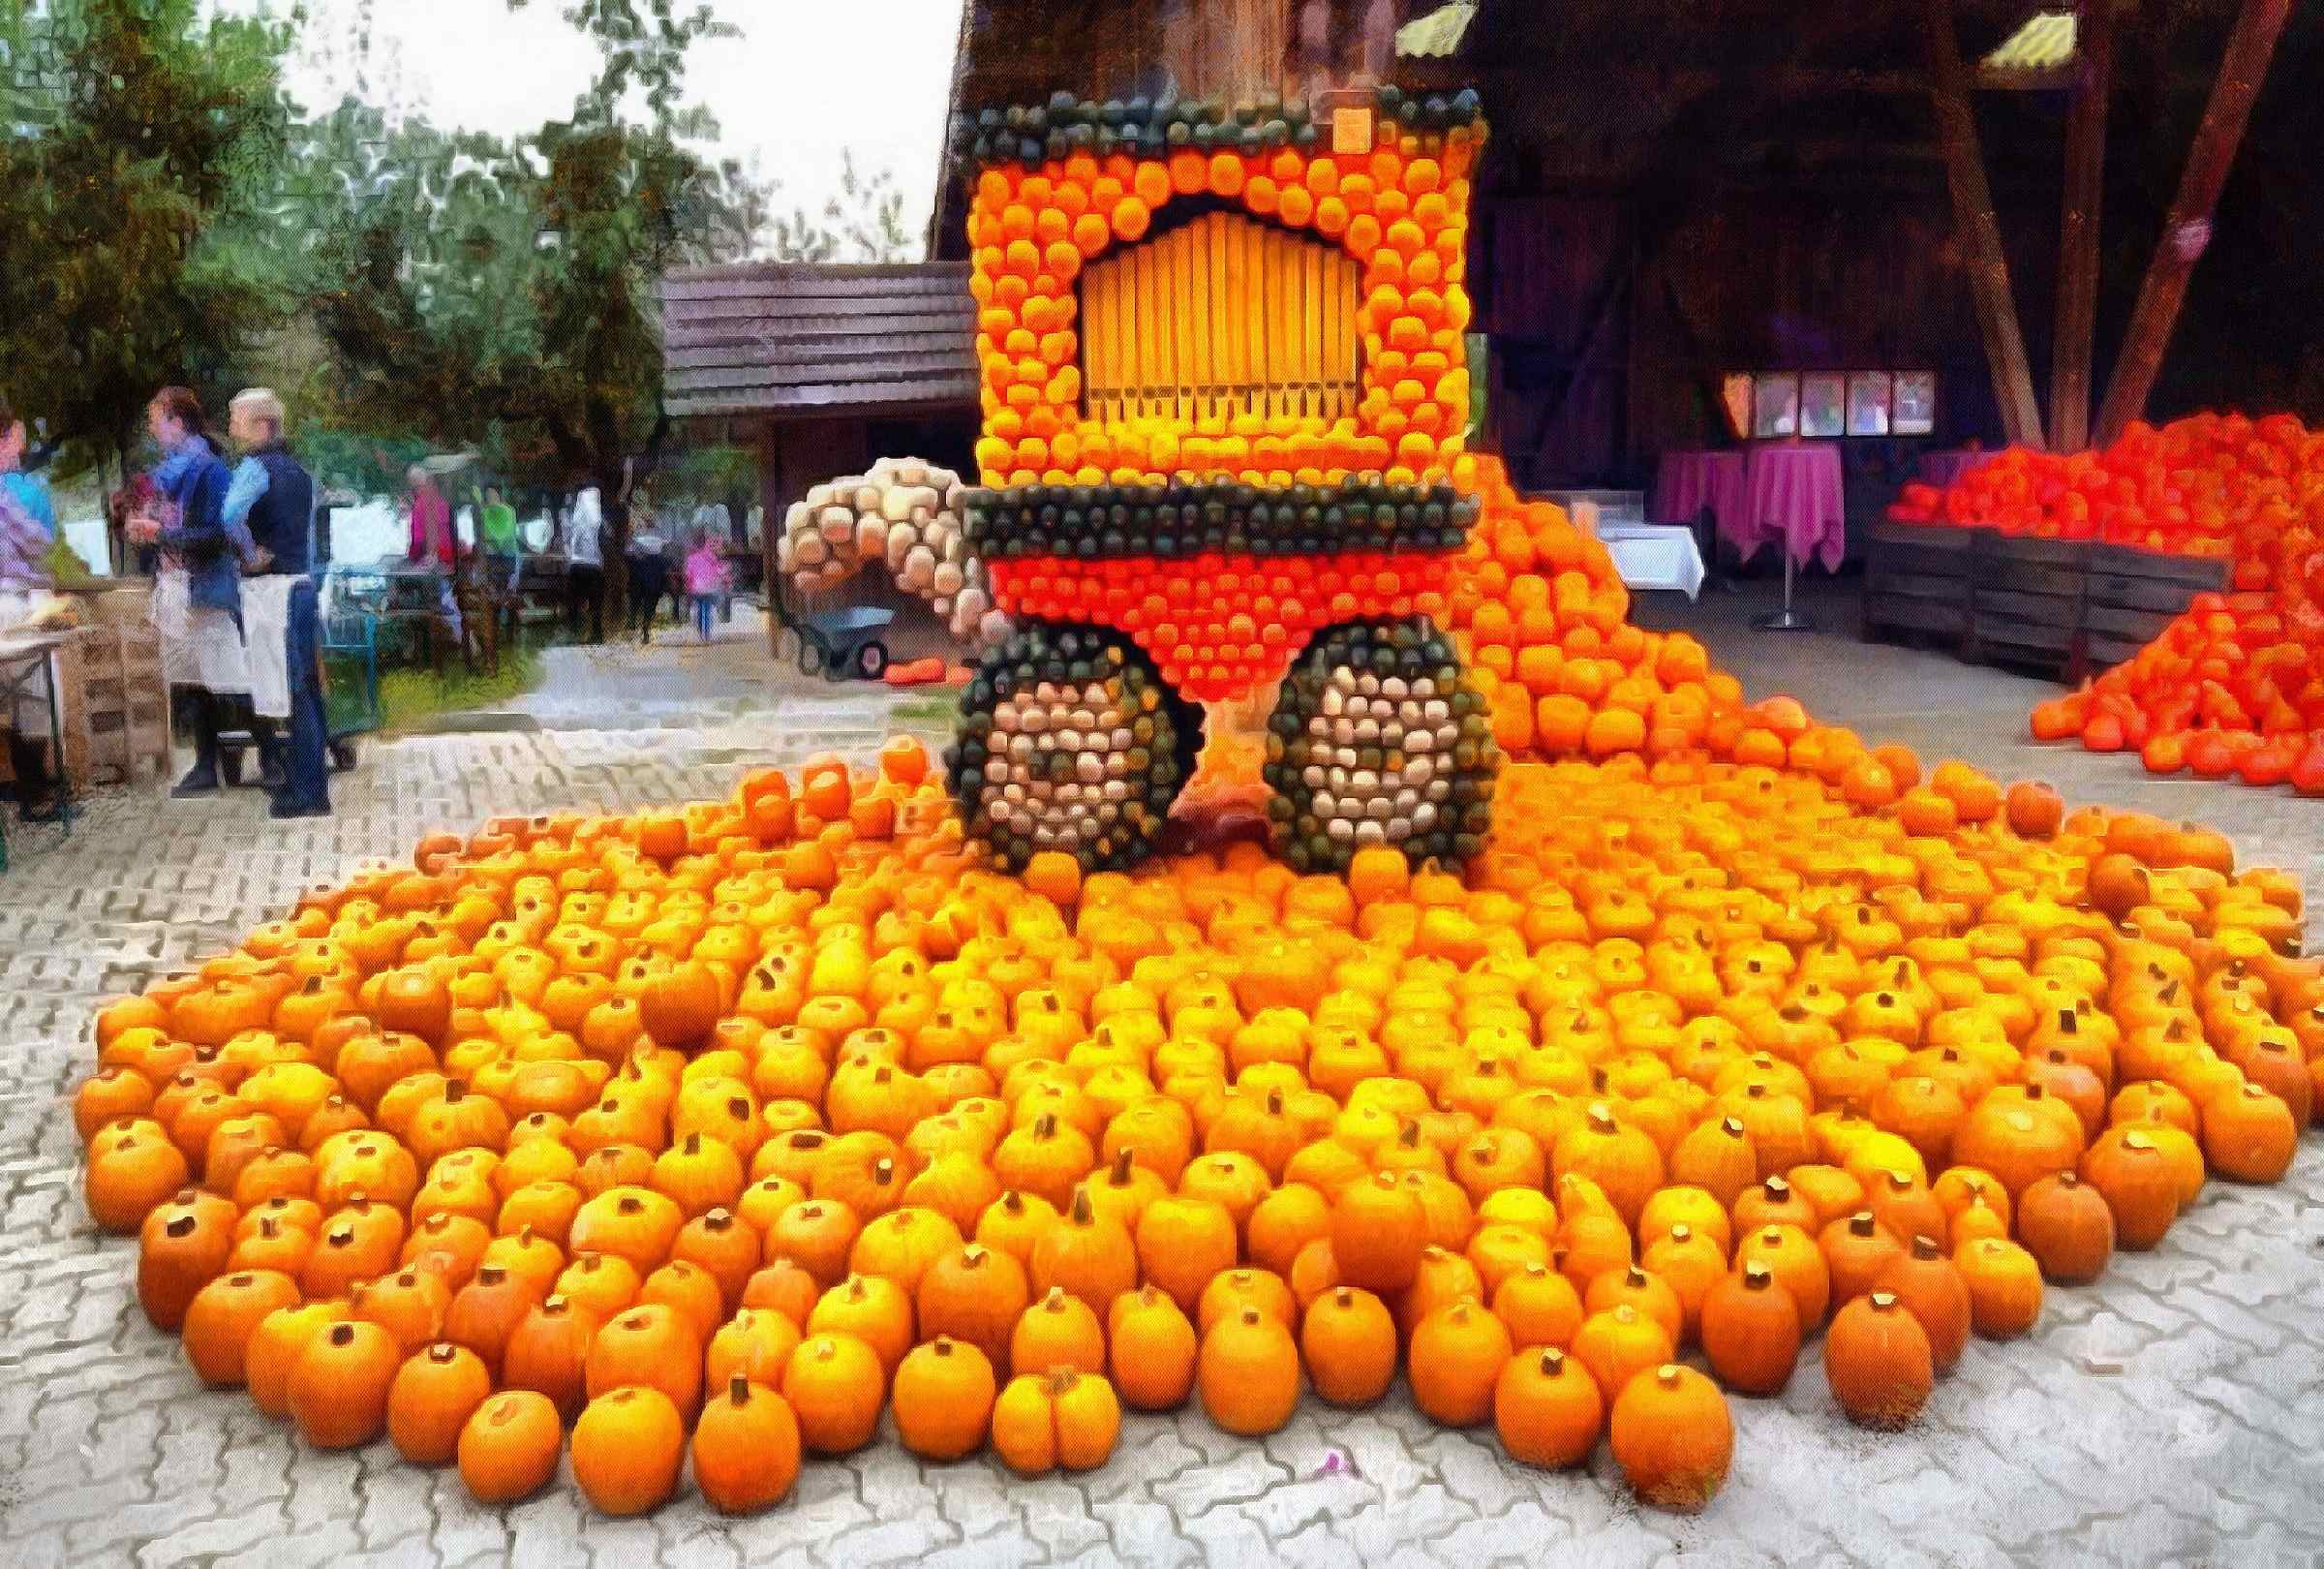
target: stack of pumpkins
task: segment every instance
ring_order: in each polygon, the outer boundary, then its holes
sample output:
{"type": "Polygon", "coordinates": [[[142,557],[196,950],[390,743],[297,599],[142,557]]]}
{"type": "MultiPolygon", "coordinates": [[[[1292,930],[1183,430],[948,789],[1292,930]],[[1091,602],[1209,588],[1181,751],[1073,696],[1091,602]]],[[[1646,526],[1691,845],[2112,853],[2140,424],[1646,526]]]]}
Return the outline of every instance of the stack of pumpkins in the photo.
{"type": "Polygon", "coordinates": [[[827,592],[872,564],[891,575],[900,588],[927,601],[959,641],[971,647],[987,646],[1008,635],[1009,619],[994,607],[982,562],[972,554],[963,525],[963,486],[955,472],[914,458],[877,460],[863,476],[842,477],[811,486],[803,500],[789,507],[777,546],[777,566],[802,593],[827,592]]]}
{"type": "Polygon", "coordinates": [[[500,820],[309,897],[232,952],[100,1012],[96,1071],[75,1099],[93,1216],[139,1239],[138,1297],[209,1385],[239,1387],[323,1448],[389,1440],[497,1503],[545,1486],[563,1458],[596,1507],[623,1515],[659,1506],[685,1476],[719,1510],[762,1508],[785,1495],[802,1460],[870,1443],[886,1414],[912,1454],[947,1462],[987,1448],[1024,1473],[1102,1463],[1124,1418],[1193,1401],[1233,1433],[1280,1429],[1302,1395],[1351,1406],[1383,1399],[1401,1370],[1429,1420],[1494,1427],[1514,1460],[1581,1464],[1602,1443],[1642,1499],[1699,1508],[1728,1474],[1735,1395],[1780,1390],[1814,1335],[1839,1409],[1877,1427],[1910,1422],[1972,1335],[2019,1335],[2036,1323],[2045,1283],[2090,1279],[2117,1247],[2154,1246],[2212,1175],[2264,1183],[2286,1170],[2324,1064],[2324,970],[2296,951],[2301,893],[2284,876],[2239,870],[2218,837],[2088,810],[1949,764],[1927,790],[1951,816],[1817,777],[1694,755],[1506,767],[1496,832],[1458,878],[1367,845],[1342,877],[1300,876],[1251,844],[1086,877],[1062,850],[1033,853],[1019,879],[979,867],[920,748],[896,742],[868,776],[827,759],[678,813],[500,820]]]}

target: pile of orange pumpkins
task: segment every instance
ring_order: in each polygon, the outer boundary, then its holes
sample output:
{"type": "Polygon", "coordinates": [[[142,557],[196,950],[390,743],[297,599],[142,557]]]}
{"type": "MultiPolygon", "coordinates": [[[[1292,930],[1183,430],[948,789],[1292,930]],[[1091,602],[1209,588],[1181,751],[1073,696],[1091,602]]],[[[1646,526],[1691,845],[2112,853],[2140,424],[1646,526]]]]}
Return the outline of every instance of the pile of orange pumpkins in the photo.
{"type": "Polygon", "coordinates": [[[2324,433],[2309,434],[2287,415],[2256,422],[2205,415],[2165,428],[2165,441],[2186,427],[2199,427],[2206,463],[2180,477],[2200,477],[2224,490],[2222,538],[2233,562],[2230,592],[2202,596],[2139,653],[2074,692],[2036,706],[2030,724],[2037,740],[2076,740],[2091,752],[2136,752],[2150,773],[2233,780],[2260,787],[2289,785],[2304,794],[2324,796],[2324,433]]]}
{"type": "Polygon", "coordinates": [[[2324,432],[2309,432],[2296,416],[2203,414],[2156,428],[2137,423],[2104,451],[2061,455],[2011,448],[1944,490],[1911,484],[1889,514],[1900,521],[1996,527],[2003,532],[2112,542],[2175,554],[2221,557],[2230,562],[2228,592],[2203,595],[2139,653],[2076,692],[2035,706],[2029,723],[2036,740],[2076,741],[2095,753],[2135,752],[2152,774],[2221,779],[2324,796],[2324,432]]]}
{"type": "MultiPolygon", "coordinates": [[[[1495,837],[1459,878],[1366,848],[1343,877],[1298,877],[1249,842],[1090,877],[1055,852],[1003,878],[969,853],[917,743],[893,742],[866,773],[828,758],[678,813],[502,819],[311,895],[230,952],[99,1012],[95,1070],[74,1098],[92,1216],[138,1239],[138,1300],[207,1385],[240,1389],[320,1449],[386,1442],[500,1504],[546,1487],[564,1465],[596,1510],[635,1515],[690,1486],[719,1511],[775,1505],[810,1458],[855,1451],[880,1431],[936,1463],[989,1451],[1021,1474],[1103,1464],[1126,1417],[1192,1402],[1238,1435],[1280,1429],[1303,1395],[1351,1407],[1386,1399],[1400,1372],[1429,1420],[1493,1428],[1515,1461],[1582,1464],[1604,1444],[1642,1500],[1697,1509],[1727,1477],[1740,1398],[1780,1391],[1813,1337],[1839,1410],[1874,1428],[1909,1424],[1971,1339],[2034,1328],[2046,1286],[2093,1279],[2115,1249],[2156,1246],[2210,1177],[2269,1183],[2287,1169],[2324,1061],[2324,972],[2297,953],[2302,895],[2283,875],[2240,869],[2217,835],[2064,804],[2052,791],[1859,744],[1780,703],[1723,711],[1724,752],[1633,748],[1505,770],[1495,837]]],[[[1657,679],[1712,688],[1664,643],[1657,679]]]]}
{"type": "Polygon", "coordinates": [[[1993,528],[2006,534],[2107,542],[2164,553],[2232,559],[2235,588],[2257,591],[2270,587],[2274,538],[2285,531],[2324,523],[2324,432],[2311,432],[2292,414],[2274,414],[2255,420],[2243,415],[2205,413],[2156,427],[2134,421],[2115,443],[2102,449],[2064,454],[2008,447],[1943,489],[1909,483],[1888,515],[1899,522],[1993,528]]]}

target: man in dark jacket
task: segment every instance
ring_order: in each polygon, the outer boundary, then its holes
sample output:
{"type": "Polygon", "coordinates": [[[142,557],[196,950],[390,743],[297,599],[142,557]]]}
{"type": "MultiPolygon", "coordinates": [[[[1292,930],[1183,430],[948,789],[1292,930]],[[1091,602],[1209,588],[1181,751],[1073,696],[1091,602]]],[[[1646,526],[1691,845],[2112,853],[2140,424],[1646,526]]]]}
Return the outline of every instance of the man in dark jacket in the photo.
{"type": "Polygon", "coordinates": [[[318,599],[310,568],[314,507],[314,481],[284,445],[284,405],[269,388],[251,388],[237,395],[230,406],[230,434],[245,455],[234,473],[224,508],[226,529],[250,571],[243,584],[244,624],[251,677],[253,726],[275,818],[328,815],[325,722],[319,671],[318,599]],[[279,723],[290,725],[287,762],[276,732],[279,723]]]}

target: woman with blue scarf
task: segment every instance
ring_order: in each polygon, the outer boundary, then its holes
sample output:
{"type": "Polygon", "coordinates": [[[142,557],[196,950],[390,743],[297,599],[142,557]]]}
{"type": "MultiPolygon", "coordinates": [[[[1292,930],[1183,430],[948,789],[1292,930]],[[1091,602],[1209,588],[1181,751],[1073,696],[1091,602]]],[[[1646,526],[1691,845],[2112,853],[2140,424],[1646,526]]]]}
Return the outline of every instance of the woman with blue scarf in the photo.
{"type": "Polygon", "coordinates": [[[133,519],[131,535],[162,548],[150,618],[161,632],[164,675],[173,688],[186,688],[198,753],[195,766],[172,790],[177,799],[219,791],[218,740],[228,697],[249,693],[250,684],[240,621],[239,562],[223,516],[231,476],[203,434],[203,414],[196,394],[182,387],[166,387],[148,405],[148,425],[165,457],[152,476],[168,516],[133,519]]]}

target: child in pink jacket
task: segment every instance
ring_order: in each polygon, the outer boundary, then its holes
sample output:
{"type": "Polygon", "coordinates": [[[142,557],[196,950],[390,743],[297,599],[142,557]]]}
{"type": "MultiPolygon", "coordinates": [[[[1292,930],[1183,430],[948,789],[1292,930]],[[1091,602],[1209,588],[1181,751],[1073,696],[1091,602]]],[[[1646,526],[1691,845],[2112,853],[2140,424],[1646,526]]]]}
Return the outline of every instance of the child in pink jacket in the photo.
{"type": "Polygon", "coordinates": [[[715,609],[731,583],[729,569],[706,530],[697,536],[695,544],[684,563],[685,585],[691,601],[699,638],[705,643],[710,640],[715,609]]]}

